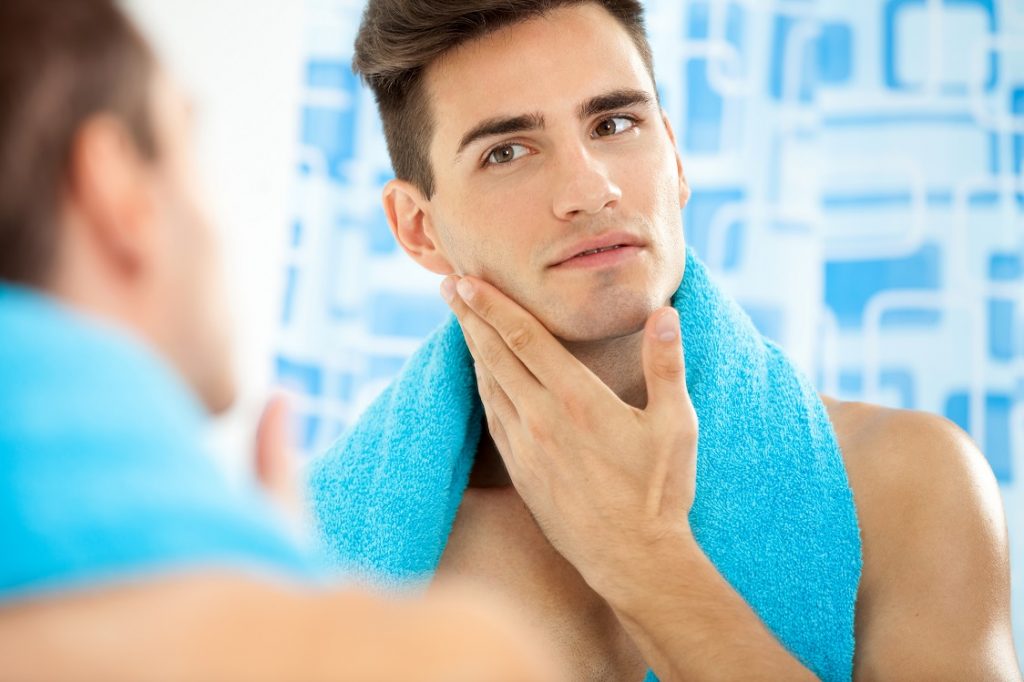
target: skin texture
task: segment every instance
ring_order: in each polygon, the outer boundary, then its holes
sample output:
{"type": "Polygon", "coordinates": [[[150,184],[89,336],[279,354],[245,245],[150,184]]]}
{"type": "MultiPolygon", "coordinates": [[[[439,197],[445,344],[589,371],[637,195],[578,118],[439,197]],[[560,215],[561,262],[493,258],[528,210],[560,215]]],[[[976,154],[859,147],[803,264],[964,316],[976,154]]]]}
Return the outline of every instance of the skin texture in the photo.
{"type": "MultiPolygon", "coordinates": [[[[385,189],[384,204],[396,238],[420,265],[449,277],[442,291],[459,318],[476,361],[489,426],[438,573],[473,578],[509,596],[558,648],[574,679],[640,679],[647,663],[664,679],[803,679],[811,675],[780,646],[698,549],[684,523],[693,488],[693,450],[698,427],[686,396],[679,340],[661,342],[652,330],[683,273],[680,210],[690,196],[670,128],[662,116],[646,111],[639,126],[605,122],[626,112],[615,110],[580,120],[578,105],[608,90],[653,90],[634,47],[612,18],[594,4],[561,9],[479,39],[449,53],[426,70],[436,131],[430,150],[438,189],[429,199],[398,179],[385,189]],[[646,239],[639,253],[606,266],[565,272],[549,265],[562,249],[613,230],[630,230],[646,239]],[[457,156],[461,136],[484,120],[534,114],[544,117],[544,128],[497,136],[457,156]],[[491,153],[512,163],[498,167],[479,165],[491,153]],[[595,133],[615,129],[611,139],[595,133]]],[[[865,566],[857,604],[856,679],[1020,679],[1011,637],[1006,532],[997,485],[982,456],[961,431],[938,417],[826,400],[847,467],[862,527],[865,566]]]]}
{"type": "MultiPolygon", "coordinates": [[[[505,681],[563,679],[544,646],[535,641],[499,600],[461,588],[445,588],[423,597],[391,601],[354,589],[314,589],[253,575],[198,570],[85,589],[0,605],[0,680],[346,680],[505,681]]],[[[81,126],[72,146],[61,213],[59,259],[48,293],[86,313],[112,321],[135,334],[167,358],[212,412],[228,407],[235,391],[213,228],[205,217],[192,161],[189,105],[173,83],[160,73],[153,79],[151,102],[160,153],[154,162],[138,154],[125,127],[112,116],[97,115],[81,126]]],[[[253,465],[266,491],[302,525],[287,436],[287,410],[280,401],[272,401],[261,422],[253,465]]]]}

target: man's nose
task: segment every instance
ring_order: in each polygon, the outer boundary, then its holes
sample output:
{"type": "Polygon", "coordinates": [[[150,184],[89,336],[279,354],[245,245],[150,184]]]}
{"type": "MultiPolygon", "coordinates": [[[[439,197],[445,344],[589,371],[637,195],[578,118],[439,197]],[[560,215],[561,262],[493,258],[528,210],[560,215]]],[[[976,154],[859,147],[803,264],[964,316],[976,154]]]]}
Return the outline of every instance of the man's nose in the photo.
{"type": "Polygon", "coordinates": [[[556,180],[555,195],[553,203],[553,210],[558,219],[571,220],[580,215],[594,215],[608,207],[612,207],[621,199],[622,193],[620,188],[612,179],[605,164],[595,158],[584,145],[566,151],[560,160],[559,167],[559,176],[556,180]]]}

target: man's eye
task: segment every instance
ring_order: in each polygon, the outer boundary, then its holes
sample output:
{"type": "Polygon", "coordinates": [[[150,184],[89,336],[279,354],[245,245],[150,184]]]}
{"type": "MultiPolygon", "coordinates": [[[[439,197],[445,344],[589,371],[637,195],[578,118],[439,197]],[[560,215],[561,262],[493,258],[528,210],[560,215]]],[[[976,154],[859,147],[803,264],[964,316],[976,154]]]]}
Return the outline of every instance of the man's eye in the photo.
{"type": "Polygon", "coordinates": [[[619,134],[636,126],[636,122],[634,119],[627,117],[612,117],[600,121],[595,129],[595,135],[600,137],[605,136],[611,136],[619,134]]]}
{"type": "Polygon", "coordinates": [[[527,154],[528,150],[524,145],[518,144],[507,144],[496,148],[489,153],[486,158],[486,165],[500,165],[509,163],[527,154]]]}

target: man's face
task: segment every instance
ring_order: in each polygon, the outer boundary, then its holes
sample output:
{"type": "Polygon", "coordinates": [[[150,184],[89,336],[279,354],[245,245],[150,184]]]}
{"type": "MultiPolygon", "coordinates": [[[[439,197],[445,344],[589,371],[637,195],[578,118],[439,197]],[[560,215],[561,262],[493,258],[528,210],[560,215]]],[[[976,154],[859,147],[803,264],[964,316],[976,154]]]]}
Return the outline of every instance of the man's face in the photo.
{"type": "Polygon", "coordinates": [[[481,38],[448,53],[428,68],[425,83],[436,128],[429,155],[435,175],[435,193],[425,210],[439,248],[455,272],[484,277],[533,313],[551,332],[568,343],[613,339],[640,331],[650,313],[667,302],[680,283],[686,258],[680,209],[689,195],[671,134],[657,104],[653,83],[638,51],[627,32],[607,11],[591,3],[561,9],[481,38]]]}
{"type": "Polygon", "coordinates": [[[193,126],[191,106],[176,85],[162,73],[158,73],[153,82],[151,108],[157,147],[157,160],[151,167],[152,176],[147,180],[152,193],[155,242],[149,286],[155,325],[159,332],[161,345],[211,412],[222,412],[233,402],[236,390],[229,331],[230,327],[215,231],[208,217],[199,183],[193,148],[193,126]]]}

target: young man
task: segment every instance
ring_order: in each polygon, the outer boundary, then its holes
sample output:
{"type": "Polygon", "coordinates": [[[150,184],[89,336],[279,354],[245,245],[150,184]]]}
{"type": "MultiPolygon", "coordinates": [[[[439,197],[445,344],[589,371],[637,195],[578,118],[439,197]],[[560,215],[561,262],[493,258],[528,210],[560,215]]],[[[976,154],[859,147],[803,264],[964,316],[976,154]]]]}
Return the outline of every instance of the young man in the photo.
{"type": "MultiPolygon", "coordinates": [[[[113,0],[5,0],[0,6],[0,344],[0,680],[283,680],[490,680],[551,679],[531,640],[473,596],[455,593],[393,603],[352,589],[327,589],[312,559],[291,540],[266,494],[235,490],[220,478],[200,446],[205,413],[226,409],[234,392],[213,231],[194,182],[189,105],[113,0]]],[[[285,413],[275,402],[262,423],[257,464],[269,492],[287,492],[285,413]]]]}
{"type": "Polygon", "coordinates": [[[753,335],[686,255],[680,213],[690,194],[670,125],[659,108],[640,4],[635,1],[480,0],[457,2],[370,0],[356,44],[355,68],[375,91],[397,179],[386,185],[383,203],[395,237],[414,261],[446,278],[442,292],[456,313],[473,358],[487,426],[476,441],[478,409],[459,406],[465,379],[457,364],[471,362],[445,329],[434,336],[362,422],[317,467],[314,486],[322,530],[340,560],[400,577],[417,572],[471,576],[510,595],[559,648],[575,679],[639,681],[649,667],[662,679],[842,679],[1020,679],[1010,629],[1007,540],[998,488],[983,458],[963,433],[939,417],[817,397],[773,349],[753,335]],[[393,558],[408,533],[388,518],[408,518],[405,508],[433,513],[428,497],[405,492],[423,485],[458,509],[431,522],[438,543],[419,526],[402,557],[393,558]],[[387,486],[396,506],[373,487],[418,465],[420,473],[387,486]],[[734,376],[730,391],[711,392],[722,377],[734,376]],[[751,400],[735,399],[756,385],[769,387],[751,400]],[[807,611],[824,618],[825,628],[806,624],[807,611]],[[788,404],[792,419],[771,421],[788,404]],[[382,424],[398,435],[376,434],[382,424]]]}

